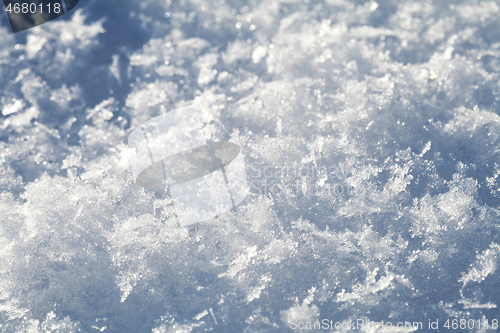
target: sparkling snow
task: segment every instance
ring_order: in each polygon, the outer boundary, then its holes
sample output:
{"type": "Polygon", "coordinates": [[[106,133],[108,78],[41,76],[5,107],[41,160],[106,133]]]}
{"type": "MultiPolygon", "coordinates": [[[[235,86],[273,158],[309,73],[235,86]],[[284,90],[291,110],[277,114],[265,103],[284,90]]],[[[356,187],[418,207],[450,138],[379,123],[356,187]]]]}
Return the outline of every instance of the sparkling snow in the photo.
{"type": "MultiPolygon", "coordinates": [[[[500,320],[499,256],[500,236],[500,4],[495,1],[427,1],[265,0],[249,1],[82,0],[76,9],[58,20],[12,35],[5,11],[0,14],[0,332],[292,332],[294,325],[326,319],[341,323],[359,320],[378,322],[422,322],[425,332],[429,321],[439,320],[441,327],[447,319],[489,320],[489,332],[494,319],[500,320]],[[188,105],[196,105],[207,141],[231,141],[242,146],[251,193],[237,208],[203,223],[181,228],[169,192],[145,190],[135,185],[126,142],[131,130],[159,114],[188,105]]],[[[360,327],[359,332],[411,332],[406,329],[360,327]]],[[[477,326],[470,332],[488,332],[477,326]]]]}

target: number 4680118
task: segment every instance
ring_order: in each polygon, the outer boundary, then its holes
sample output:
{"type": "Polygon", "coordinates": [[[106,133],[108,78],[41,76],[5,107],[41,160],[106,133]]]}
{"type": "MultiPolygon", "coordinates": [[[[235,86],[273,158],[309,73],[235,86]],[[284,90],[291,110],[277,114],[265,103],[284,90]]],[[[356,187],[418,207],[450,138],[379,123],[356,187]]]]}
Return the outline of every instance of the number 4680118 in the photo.
{"type": "Polygon", "coordinates": [[[34,14],[38,12],[41,13],[46,13],[50,14],[53,13],[57,14],[61,13],[62,9],[60,3],[48,4],[45,5],[41,4],[38,5],[34,3],[8,3],[10,4],[6,7],[6,11],[11,14],[13,13],[18,14],[22,13],[23,14],[34,14]]]}

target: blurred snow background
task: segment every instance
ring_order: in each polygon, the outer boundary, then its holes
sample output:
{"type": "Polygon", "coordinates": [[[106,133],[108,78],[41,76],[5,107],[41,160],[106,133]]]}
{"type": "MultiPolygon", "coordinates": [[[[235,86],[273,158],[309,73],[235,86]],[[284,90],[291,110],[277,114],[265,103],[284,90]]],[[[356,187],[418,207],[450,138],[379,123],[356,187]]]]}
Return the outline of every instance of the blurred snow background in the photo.
{"type": "Polygon", "coordinates": [[[247,1],[81,0],[77,11],[45,25],[13,36],[4,11],[0,20],[0,332],[289,332],[291,322],[318,320],[423,321],[453,318],[500,320],[499,250],[500,246],[500,3],[492,1],[423,1],[265,0],[247,1]],[[129,131],[159,113],[161,104],[169,110],[193,103],[198,107],[207,138],[217,141],[233,141],[243,147],[252,194],[235,210],[203,224],[180,228],[168,193],[141,190],[134,184],[126,144],[129,131]]]}

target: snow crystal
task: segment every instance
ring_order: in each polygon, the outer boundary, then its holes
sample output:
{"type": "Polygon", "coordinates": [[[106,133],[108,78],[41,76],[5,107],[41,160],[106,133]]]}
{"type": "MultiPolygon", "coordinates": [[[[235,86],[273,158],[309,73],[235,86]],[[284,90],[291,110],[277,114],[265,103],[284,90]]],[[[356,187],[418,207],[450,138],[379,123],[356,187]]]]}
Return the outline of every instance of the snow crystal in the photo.
{"type": "Polygon", "coordinates": [[[500,196],[500,6],[495,1],[310,1],[288,0],[230,1],[85,1],[59,19],[13,35],[4,16],[0,30],[0,332],[291,332],[295,324],[329,319],[339,323],[357,321],[423,322],[424,330],[429,320],[465,319],[500,320],[498,279],[500,196]],[[192,104],[198,112],[202,134],[208,143],[226,141],[238,144],[244,156],[250,195],[234,208],[202,223],[181,227],[171,190],[145,190],[135,184],[127,138],[131,131],[152,118],[192,104]]]}

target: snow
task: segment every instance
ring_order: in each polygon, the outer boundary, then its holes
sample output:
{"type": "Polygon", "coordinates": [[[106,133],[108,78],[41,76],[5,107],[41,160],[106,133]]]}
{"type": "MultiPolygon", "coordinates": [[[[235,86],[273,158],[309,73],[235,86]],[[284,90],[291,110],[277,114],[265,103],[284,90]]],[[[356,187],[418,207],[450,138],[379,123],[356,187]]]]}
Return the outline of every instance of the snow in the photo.
{"type": "MultiPolygon", "coordinates": [[[[429,320],[465,319],[484,320],[499,320],[500,116],[500,5],[494,1],[409,1],[283,0],[230,1],[88,0],[60,18],[30,30],[12,34],[5,13],[0,18],[0,332],[291,332],[294,323],[326,319],[341,323],[352,321],[423,322],[424,332],[429,320]],[[242,156],[225,171],[239,174],[245,165],[250,195],[238,195],[235,208],[201,223],[182,226],[172,191],[143,189],[135,184],[128,138],[131,132],[157,116],[189,106],[195,107],[205,142],[232,142],[240,146],[242,156]]],[[[244,187],[244,179],[236,178],[234,187],[244,187]]],[[[367,326],[359,332],[375,331],[367,326]]]]}

